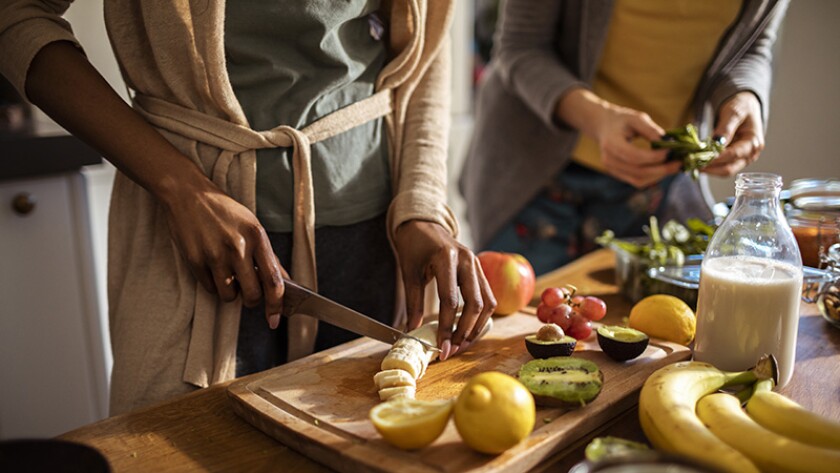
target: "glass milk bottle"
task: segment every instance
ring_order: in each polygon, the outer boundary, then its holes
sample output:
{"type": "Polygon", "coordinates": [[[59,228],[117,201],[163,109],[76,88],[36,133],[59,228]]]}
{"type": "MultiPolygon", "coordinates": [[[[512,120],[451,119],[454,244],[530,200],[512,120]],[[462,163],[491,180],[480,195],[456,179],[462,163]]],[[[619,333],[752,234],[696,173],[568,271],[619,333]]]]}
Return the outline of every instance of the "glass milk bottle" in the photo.
{"type": "Polygon", "coordinates": [[[782,181],[780,176],[767,173],[741,173],[736,178],[736,203],[710,241],[702,263],[697,308],[697,321],[694,360],[708,362],[723,370],[740,371],[752,367],[763,353],[774,354],[779,363],[780,385],[788,384],[793,373],[802,281],[802,261],[796,241],[783,213],[779,198],[782,181]]]}

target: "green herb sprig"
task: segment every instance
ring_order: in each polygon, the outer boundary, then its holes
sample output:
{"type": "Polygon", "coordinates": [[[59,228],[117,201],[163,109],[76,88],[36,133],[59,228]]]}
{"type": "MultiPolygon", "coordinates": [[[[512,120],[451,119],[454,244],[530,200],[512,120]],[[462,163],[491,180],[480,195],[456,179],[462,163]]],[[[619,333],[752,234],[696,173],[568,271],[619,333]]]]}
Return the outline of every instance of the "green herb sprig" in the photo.
{"type": "Polygon", "coordinates": [[[651,216],[649,225],[643,229],[650,239],[645,243],[636,243],[616,238],[613,231],[607,230],[594,240],[603,247],[617,247],[627,252],[638,256],[650,265],[675,265],[680,266],[684,263],[686,254],[700,254],[704,252],[709,240],[716,228],[699,219],[693,218],[687,219],[685,226],[674,220],[669,221],[660,229],[656,216],[651,216]]]}
{"type": "Polygon", "coordinates": [[[660,140],[653,141],[650,146],[654,149],[669,149],[669,158],[680,160],[684,171],[688,173],[696,180],[699,176],[699,172],[716,158],[725,148],[725,144],[716,140],[709,139],[705,140],[700,139],[696,128],[693,124],[689,124],[684,127],[667,131],[660,140]]]}

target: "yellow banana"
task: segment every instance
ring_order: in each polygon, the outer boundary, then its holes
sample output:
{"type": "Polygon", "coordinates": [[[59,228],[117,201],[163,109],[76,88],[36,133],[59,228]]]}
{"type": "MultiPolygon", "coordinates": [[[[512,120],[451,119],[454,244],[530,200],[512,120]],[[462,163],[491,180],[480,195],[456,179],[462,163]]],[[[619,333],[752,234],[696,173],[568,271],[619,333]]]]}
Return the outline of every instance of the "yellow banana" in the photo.
{"type": "Polygon", "coordinates": [[[680,362],[662,368],[653,373],[646,381],[640,393],[639,408],[640,423],[648,439],[657,449],[684,456],[726,472],[737,473],[759,473],[757,467],[745,456],[719,439],[706,428],[696,415],[695,408],[697,401],[705,395],[716,391],[725,385],[755,382],[755,374],[751,372],[731,373],[721,371],[709,364],[697,362],[680,362]]]}
{"type": "Polygon", "coordinates": [[[772,473],[794,473],[799,472],[822,473],[835,473],[840,467],[840,451],[817,447],[799,442],[777,434],[760,426],[743,411],[739,400],[730,394],[716,393],[704,397],[697,403],[697,415],[709,429],[719,438],[748,457],[765,472],[772,473]]]}
{"type": "Polygon", "coordinates": [[[758,388],[746,405],[746,410],[750,417],[763,427],[776,433],[792,439],[809,445],[840,450],[840,423],[832,421],[809,411],[794,401],[780,394],[770,390],[771,384],[762,389],[758,388]]]}
{"type": "Polygon", "coordinates": [[[415,397],[416,389],[414,386],[399,386],[395,387],[392,387],[380,389],[378,392],[381,401],[387,401],[393,398],[402,397],[412,399],[415,397]]]}
{"type": "Polygon", "coordinates": [[[379,371],[374,377],[374,383],[378,389],[382,389],[391,387],[406,386],[416,386],[416,380],[409,372],[399,369],[390,369],[392,370],[379,371]]]}

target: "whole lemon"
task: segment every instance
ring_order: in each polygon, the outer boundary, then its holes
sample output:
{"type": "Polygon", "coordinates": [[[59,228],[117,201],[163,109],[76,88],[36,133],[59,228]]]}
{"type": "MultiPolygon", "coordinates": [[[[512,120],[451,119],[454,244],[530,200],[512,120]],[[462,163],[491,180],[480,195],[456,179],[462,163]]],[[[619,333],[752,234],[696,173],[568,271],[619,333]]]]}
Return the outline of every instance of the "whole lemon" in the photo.
{"type": "Polygon", "coordinates": [[[465,442],[474,449],[482,453],[495,454],[500,453],[517,444],[532,432],[535,422],[535,403],[532,395],[521,383],[512,377],[499,372],[492,371],[473,376],[461,392],[454,407],[454,420],[458,431],[465,442]]]}
{"type": "Polygon", "coordinates": [[[696,318],[694,312],[683,300],[670,295],[659,294],[646,297],[635,304],[630,313],[629,320],[629,327],[643,332],[649,336],[663,339],[684,345],[688,345],[694,339],[696,327],[696,318]]]}

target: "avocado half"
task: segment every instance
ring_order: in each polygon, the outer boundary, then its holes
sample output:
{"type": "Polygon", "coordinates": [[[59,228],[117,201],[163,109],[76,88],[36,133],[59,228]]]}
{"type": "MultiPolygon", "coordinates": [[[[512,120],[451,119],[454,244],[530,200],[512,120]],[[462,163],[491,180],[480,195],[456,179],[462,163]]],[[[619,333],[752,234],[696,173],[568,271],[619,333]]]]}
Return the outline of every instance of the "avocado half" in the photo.
{"type": "Polygon", "coordinates": [[[644,352],[649,343],[649,338],[645,333],[631,328],[619,326],[602,326],[597,329],[597,336],[598,342],[603,352],[616,361],[625,361],[636,358],[644,352]]]}
{"type": "Polygon", "coordinates": [[[608,436],[606,437],[598,437],[592,440],[585,448],[585,458],[592,462],[597,462],[609,458],[614,458],[619,456],[637,453],[643,451],[649,451],[648,445],[616,437],[608,436]]]}
{"type": "Polygon", "coordinates": [[[573,352],[576,346],[577,340],[570,336],[564,336],[555,340],[540,340],[536,334],[525,336],[525,344],[528,351],[532,357],[540,359],[564,356],[570,356],[573,352]]]}
{"type": "Polygon", "coordinates": [[[565,356],[533,360],[526,363],[520,368],[518,376],[519,380],[533,395],[537,405],[549,407],[580,407],[594,400],[600,394],[603,384],[603,374],[595,363],[588,360],[565,356]]]}

